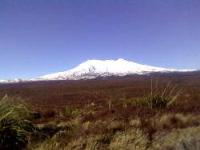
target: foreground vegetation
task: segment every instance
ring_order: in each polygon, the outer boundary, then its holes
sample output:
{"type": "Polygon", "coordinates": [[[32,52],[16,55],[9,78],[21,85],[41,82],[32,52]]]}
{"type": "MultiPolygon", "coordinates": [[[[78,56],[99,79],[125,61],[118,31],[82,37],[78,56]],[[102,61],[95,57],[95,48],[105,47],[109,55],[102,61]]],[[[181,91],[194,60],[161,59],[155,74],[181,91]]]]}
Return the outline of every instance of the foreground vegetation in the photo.
{"type": "Polygon", "coordinates": [[[89,81],[84,86],[84,81],[80,81],[82,84],[70,84],[66,83],[58,86],[56,82],[45,87],[48,83],[43,84],[11,85],[1,88],[0,113],[0,149],[6,149],[51,150],[96,150],[168,150],[200,150],[200,84],[199,79],[192,83],[189,79],[180,82],[180,77],[174,81],[171,79],[161,83],[153,82],[151,85],[151,80],[138,79],[131,82],[123,80],[123,84],[118,80],[110,81],[89,81]]]}

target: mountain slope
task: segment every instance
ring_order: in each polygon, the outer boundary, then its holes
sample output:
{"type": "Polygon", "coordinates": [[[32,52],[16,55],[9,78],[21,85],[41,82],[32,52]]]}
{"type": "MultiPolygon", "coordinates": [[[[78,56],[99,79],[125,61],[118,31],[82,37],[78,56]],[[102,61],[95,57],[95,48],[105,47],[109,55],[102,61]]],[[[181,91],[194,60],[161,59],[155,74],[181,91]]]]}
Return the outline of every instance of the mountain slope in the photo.
{"type": "Polygon", "coordinates": [[[145,65],[140,64],[122,59],[118,59],[116,60],[89,60],[82,63],[76,67],[72,69],[62,72],[55,73],[46,75],[28,80],[19,79],[9,80],[0,80],[0,83],[11,83],[26,82],[33,81],[54,80],[70,80],[89,79],[93,79],[99,77],[117,76],[121,76],[137,74],[141,75],[150,73],[159,72],[183,72],[198,71],[196,70],[182,70],[170,69],[145,65]]]}
{"type": "Polygon", "coordinates": [[[117,76],[121,76],[135,74],[144,74],[154,72],[169,72],[178,71],[174,69],[169,69],[144,65],[122,59],[118,59],[116,60],[89,60],[85,62],[82,63],[76,67],[70,70],[63,72],[61,72],[50,74],[37,78],[37,80],[68,80],[66,79],[73,80],[86,79],[90,79],[98,77],[113,76],[111,75],[117,76]]]}

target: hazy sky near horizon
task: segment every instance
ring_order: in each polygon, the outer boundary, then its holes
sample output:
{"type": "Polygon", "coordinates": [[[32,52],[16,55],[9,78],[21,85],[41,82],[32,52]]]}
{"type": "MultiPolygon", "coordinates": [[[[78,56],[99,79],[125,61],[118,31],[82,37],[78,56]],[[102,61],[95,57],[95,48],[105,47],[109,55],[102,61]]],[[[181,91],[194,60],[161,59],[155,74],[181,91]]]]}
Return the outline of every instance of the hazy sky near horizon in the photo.
{"type": "Polygon", "coordinates": [[[122,58],[144,64],[156,66],[175,68],[193,68],[200,69],[200,0],[0,0],[0,79],[25,78],[29,78],[60,71],[64,71],[71,68],[88,59],[113,59],[122,58]]]}

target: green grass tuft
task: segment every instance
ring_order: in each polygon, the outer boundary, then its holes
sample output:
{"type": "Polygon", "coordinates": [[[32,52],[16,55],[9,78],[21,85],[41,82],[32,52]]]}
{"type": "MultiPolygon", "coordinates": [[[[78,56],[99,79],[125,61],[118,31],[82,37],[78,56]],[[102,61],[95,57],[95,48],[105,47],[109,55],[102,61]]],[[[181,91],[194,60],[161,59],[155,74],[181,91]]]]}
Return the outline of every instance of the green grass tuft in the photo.
{"type": "Polygon", "coordinates": [[[181,92],[176,86],[170,86],[169,84],[163,89],[151,89],[151,90],[150,94],[144,97],[140,98],[138,98],[134,99],[132,103],[138,106],[146,106],[152,109],[157,108],[157,109],[161,109],[169,107],[174,104],[175,104],[176,101],[181,92]]]}

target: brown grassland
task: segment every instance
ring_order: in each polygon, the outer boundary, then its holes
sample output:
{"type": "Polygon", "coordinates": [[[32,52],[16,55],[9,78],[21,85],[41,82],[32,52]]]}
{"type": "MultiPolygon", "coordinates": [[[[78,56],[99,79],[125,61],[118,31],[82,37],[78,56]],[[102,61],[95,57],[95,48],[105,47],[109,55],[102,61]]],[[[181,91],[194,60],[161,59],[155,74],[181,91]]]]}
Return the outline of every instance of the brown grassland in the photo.
{"type": "Polygon", "coordinates": [[[200,150],[200,72],[191,72],[189,73],[167,73],[163,74],[159,73],[141,76],[137,75],[122,77],[116,77],[102,78],[91,80],[69,81],[53,81],[33,82],[10,84],[0,84],[0,97],[2,102],[0,104],[0,114],[5,114],[0,116],[0,149],[23,149],[46,150],[147,150],[200,150]],[[19,114],[17,119],[13,118],[11,114],[19,114]],[[17,147],[12,144],[19,140],[17,147]]]}

